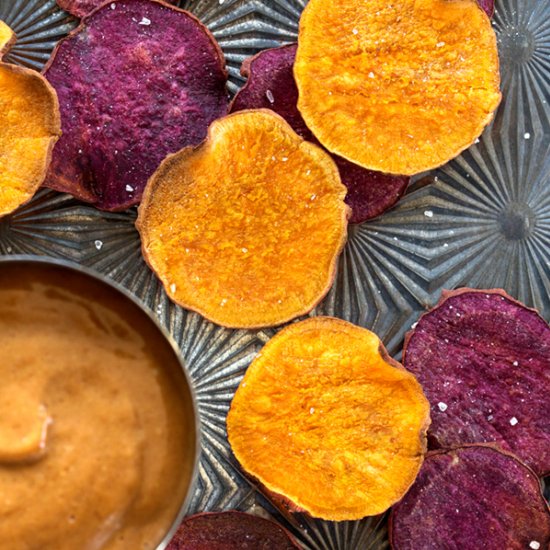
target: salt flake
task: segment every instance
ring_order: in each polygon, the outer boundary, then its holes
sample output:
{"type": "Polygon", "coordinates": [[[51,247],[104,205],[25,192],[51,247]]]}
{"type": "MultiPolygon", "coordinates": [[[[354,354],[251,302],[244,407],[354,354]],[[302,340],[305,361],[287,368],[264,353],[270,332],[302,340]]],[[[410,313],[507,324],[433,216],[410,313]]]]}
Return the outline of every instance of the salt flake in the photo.
{"type": "Polygon", "coordinates": [[[148,26],[151,24],[151,20],[145,17],[142,17],[141,21],[138,23],[139,25],[148,26]]]}
{"type": "Polygon", "coordinates": [[[530,139],[531,135],[530,133],[526,132],[524,135],[524,137],[526,140],[530,139]]]}
{"type": "Polygon", "coordinates": [[[432,218],[434,214],[433,211],[429,210],[425,210],[427,211],[424,211],[424,215],[429,218],[432,218]]]}
{"type": "Polygon", "coordinates": [[[534,550],[539,550],[541,546],[539,542],[535,540],[533,540],[529,543],[529,547],[534,550]]]}
{"type": "Polygon", "coordinates": [[[447,410],[448,406],[447,404],[443,402],[439,402],[438,405],[438,407],[441,412],[445,412],[447,410]]]}
{"type": "Polygon", "coordinates": [[[274,96],[271,90],[268,89],[266,92],[266,96],[269,102],[272,104],[274,103],[274,96]]]}
{"type": "Polygon", "coordinates": [[[512,417],[509,422],[510,422],[510,425],[514,426],[518,424],[519,421],[518,420],[516,417],[512,417]]]}
{"type": "Polygon", "coordinates": [[[95,239],[94,244],[97,250],[101,250],[101,249],[103,246],[103,242],[100,240],[96,240],[95,239]]]}

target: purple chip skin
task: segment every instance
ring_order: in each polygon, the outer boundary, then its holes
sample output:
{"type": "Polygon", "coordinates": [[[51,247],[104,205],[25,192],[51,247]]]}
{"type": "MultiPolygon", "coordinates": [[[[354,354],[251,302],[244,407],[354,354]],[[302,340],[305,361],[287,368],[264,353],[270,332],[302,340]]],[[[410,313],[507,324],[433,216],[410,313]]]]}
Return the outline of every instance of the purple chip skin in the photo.
{"type": "Polygon", "coordinates": [[[223,54],[209,31],[191,14],[154,0],[117,0],[104,5],[83,20],[80,26],[57,46],[45,70],[45,76],[56,90],[59,98],[63,135],[56,144],[45,186],[66,192],[103,210],[120,211],[139,203],[148,179],[168,154],[202,142],[212,121],[225,115],[228,109],[227,76],[223,54]]]}
{"type": "MultiPolygon", "coordinates": [[[[75,16],[81,18],[86,16],[106,2],[106,0],[57,0],[57,3],[61,8],[75,16]]],[[[178,0],[163,0],[172,4],[176,4],[178,0]]]]}
{"type": "Polygon", "coordinates": [[[536,475],[515,457],[490,446],[473,445],[442,452],[428,454],[415,482],[407,494],[392,510],[389,529],[392,548],[396,550],[466,550],[473,549],[496,550],[548,550],[550,541],[550,515],[536,475]]]}
{"type": "MultiPolygon", "coordinates": [[[[241,71],[244,76],[248,76],[248,80],[244,87],[237,93],[231,105],[231,112],[248,109],[269,108],[284,118],[301,137],[322,147],[306,125],[297,107],[298,91],[293,74],[293,68],[297,47],[296,43],[281,47],[265,50],[244,62],[241,71]]],[[[335,155],[331,155],[339,168],[341,178],[348,191],[346,202],[352,209],[351,223],[361,223],[382,214],[396,203],[406,190],[409,180],[407,176],[389,175],[365,169],[335,155]]]]}
{"type": "Polygon", "coordinates": [[[289,533],[275,522],[253,515],[235,511],[214,513],[201,513],[185,518],[166,550],[236,550],[247,549],[254,550],[258,549],[267,550],[299,550],[299,546],[295,542],[289,533]]]}
{"type": "Polygon", "coordinates": [[[478,0],[478,3],[480,6],[486,13],[490,18],[494,15],[495,5],[495,0],[478,0]]]}
{"type": "Polygon", "coordinates": [[[432,422],[428,434],[429,448],[446,448],[471,443],[497,443],[503,450],[512,452],[541,476],[550,472],[550,326],[537,312],[516,301],[501,290],[483,290],[462,289],[444,294],[441,301],[436,307],[421,317],[414,330],[407,335],[405,340],[403,365],[418,378],[431,405],[432,422]]]}

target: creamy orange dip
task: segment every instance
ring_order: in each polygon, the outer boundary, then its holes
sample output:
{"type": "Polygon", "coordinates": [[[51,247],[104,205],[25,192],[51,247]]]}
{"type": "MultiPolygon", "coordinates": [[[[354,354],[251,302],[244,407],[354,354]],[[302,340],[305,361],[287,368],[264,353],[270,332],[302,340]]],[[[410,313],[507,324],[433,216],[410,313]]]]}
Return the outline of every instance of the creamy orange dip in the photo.
{"type": "Polygon", "coordinates": [[[170,347],[148,318],[133,304],[108,287],[62,268],[28,264],[23,267],[3,263],[0,267],[0,549],[31,550],[155,549],[176,518],[191,480],[196,443],[191,401],[180,366],[170,347]]]}

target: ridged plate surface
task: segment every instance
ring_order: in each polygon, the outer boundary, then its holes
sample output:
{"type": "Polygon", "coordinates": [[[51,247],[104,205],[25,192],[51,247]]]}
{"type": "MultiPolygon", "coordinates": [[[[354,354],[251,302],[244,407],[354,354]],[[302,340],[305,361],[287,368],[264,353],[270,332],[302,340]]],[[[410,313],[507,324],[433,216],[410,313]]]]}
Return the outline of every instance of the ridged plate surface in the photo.
{"type": "MultiPolygon", "coordinates": [[[[538,309],[550,321],[550,2],[538,0],[498,0],[493,24],[498,36],[501,59],[503,102],[492,125],[475,145],[447,166],[418,178],[401,202],[381,218],[352,228],[332,291],[313,313],[334,315],[375,330],[394,354],[399,357],[402,338],[424,308],[436,302],[442,289],[465,285],[477,287],[503,287],[512,295],[538,309]]],[[[152,310],[176,338],[194,382],[198,397],[204,440],[199,482],[191,511],[237,508],[273,515],[292,529],[306,548],[350,550],[387,547],[384,517],[355,522],[333,523],[280,515],[243,477],[230,454],[226,439],[225,418],[233,393],[253,356],[275,331],[233,331],[220,328],[172,304],[141,258],[139,238],[134,227],[135,213],[105,214],[58,193],[42,190],[31,203],[0,222],[0,253],[40,254],[66,258],[88,265],[124,284],[152,310]]],[[[243,83],[239,70],[242,60],[262,49],[295,40],[299,16],[306,2],[299,0],[187,0],[181,5],[196,14],[215,34],[227,58],[232,93],[243,83]]],[[[54,0],[0,0],[0,17],[16,30],[19,40],[6,60],[36,68],[42,68],[56,42],[74,27],[77,21],[56,7],[54,0]]]]}

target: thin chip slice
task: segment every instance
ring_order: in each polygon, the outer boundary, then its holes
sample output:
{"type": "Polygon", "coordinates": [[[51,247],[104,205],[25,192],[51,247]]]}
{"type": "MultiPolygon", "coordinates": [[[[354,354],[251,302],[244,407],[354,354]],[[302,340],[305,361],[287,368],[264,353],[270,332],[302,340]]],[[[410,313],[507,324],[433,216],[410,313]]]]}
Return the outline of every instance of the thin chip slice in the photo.
{"type": "MultiPolygon", "coordinates": [[[[18,66],[0,62],[0,216],[8,214],[32,198],[44,180],[50,161],[52,149],[60,134],[60,121],[58,101],[54,90],[38,72],[18,66]]],[[[0,58],[15,41],[15,35],[5,23],[0,20],[0,58]]]]}
{"type": "Polygon", "coordinates": [[[162,281],[170,298],[184,307],[197,311],[212,321],[228,327],[249,328],[280,324],[310,311],[325,295],[334,280],[337,259],[346,239],[348,209],[344,202],[345,188],[340,181],[336,167],[330,157],[318,147],[301,139],[282,118],[268,110],[251,110],[233,114],[212,124],[206,142],[196,149],[188,148],[167,158],[149,181],[139,212],[137,225],[141,235],[144,257],[162,281]]]}
{"type": "Polygon", "coordinates": [[[488,17],[474,0],[403,0],[399,2],[377,0],[361,3],[356,0],[311,0],[305,8],[300,23],[298,47],[294,71],[299,91],[298,107],[307,125],[327,149],[363,167],[388,173],[412,175],[443,164],[471,145],[490,121],[500,101],[498,55],[495,35],[488,17]]]}
{"type": "Polygon", "coordinates": [[[214,513],[201,513],[188,517],[184,520],[166,550],[240,550],[245,548],[267,550],[296,550],[300,548],[289,533],[275,522],[253,515],[235,511],[214,513]]]}
{"type": "MultiPolygon", "coordinates": [[[[116,9],[116,4],[117,0],[56,0],[58,5],[63,9],[75,16],[81,18],[86,16],[99,7],[108,1],[112,9],[116,9]]],[[[169,4],[177,4],[177,0],[163,0],[169,4]]]]}
{"type": "Polygon", "coordinates": [[[541,492],[540,484],[535,474],[515,457],[490,446],[478,446],[474,445],[447,451],[428,454],[415,483],[405,497],[393,509],[390,524],[390,539],[393,550],[463,550],[476,548],[494,550],[548,549],[550,544],[550,513],[541,492]]]}
{"type": "Polygon", "coordinates": [[[550,473],[550,328],[539,314],[513,299],[501,290],[483,290],[462,289],[444,294],[439,304],[420,319],[415,329],[407,335],[404,351],[404,364],[420,381],[431,404],[432,423],[429,434],[430,446],[446,448],[467,443],[495,442],[505,450],[512,451],[540,475],[550,473]]]}
{"type": "Polygon", "coordinates": [[[429,405],[416,379],[389,356],[377,336],[369,331],[338,319],[323,317],[314,317],[286,327],[267,343],[248,369],[233,399],[227,421],[229,442],[234,453],[244,470],[269,491],[285,498],[312,516],[330,520],[352,520],[381,513],[402,497],[413,482],[422,463],[429,417],[429,405]]]}
{"type": "Polygon", "coordinates": [[[15,42],[16,38],[15,34],[9,26],[0,19],[0,57],[9,50],[13,43],[15,42]]]}
{"type": "Polygon", "coordinates": [[[58,45],[45,70],[45,75],[58,92],[61,108],[63,135],[56,146],[46,185],[54,189],[69,193],[104,210],[119,211],[139,203],[145,183],[167,155],[189,145],[196,145],[204,139],[210,122],[227,113],[228,99],[223,54],[209,31],[191,14],[159,2],[148,0],[119,0],[97,9],[67,38],[58,45]]]}
{"type": "MultiPolygon", "coordinates": [[[[297,45],[292,44],[281,47],[265,50],[244,62],[241,71],[242,75],[248,77],[247,83],[236,95],[231,105],[230,112],[256,108],[268,108],[282,116],[302,138],[320,145],[318,141],[307,127],[297,107],[298,93],[293,74],[293,68],[297,45]]],[[[336,155],[332,155],[339,169],[341,180],[348,189],[346,202],[352,209],[350,223],[360,223],[379,215],[394,205],[403,194],[409,182],[409,178],[405,176],[393,176],[364,169],[336,155]]]]}

